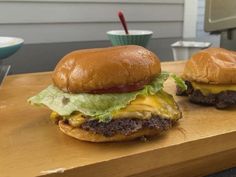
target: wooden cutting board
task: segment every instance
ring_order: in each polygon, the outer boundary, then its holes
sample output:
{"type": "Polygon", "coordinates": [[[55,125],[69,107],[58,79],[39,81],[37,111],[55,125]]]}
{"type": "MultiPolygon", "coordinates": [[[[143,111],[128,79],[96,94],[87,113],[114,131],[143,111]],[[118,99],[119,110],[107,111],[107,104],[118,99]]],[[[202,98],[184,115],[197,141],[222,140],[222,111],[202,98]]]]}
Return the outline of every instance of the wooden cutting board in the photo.
{"type": "MultiPolygon", "coordinates": [[[[165,134],[154,138],[149,141],[145,142],[137,140],[135,141],[115,143],[102,143],[98,144],[79,141],[65,135],[59,131],[58,127],[49,121],[49,117],[50,111],[46,108],[30,106],[25,100],[31,96],[37,93],[51,83],[50,72],[48,73],[42,73],[15,75],[7,77],[0,91],[0,177],[8,177],[53,176],[63,176],[68,177],[75,176],[88,177],[92,176],[103,177],[139,176],[182,177],[201,176],[235,166],[236,166],[236,108],[232,108],[227,110],[220,110],[210,107],[204,107],[192,104],[184,97],[175,97],[183,112],[183,119],[180,120],[178,125],[165,134]]],[[[163,70],[174,72],[178,74],[183,70],[184,62],[169,62],[167,63],[162,63],[163,70]]],[[[175,93],[175,84],[169,79],[166,84],[166,90],[173,94],[175,93]]]]}

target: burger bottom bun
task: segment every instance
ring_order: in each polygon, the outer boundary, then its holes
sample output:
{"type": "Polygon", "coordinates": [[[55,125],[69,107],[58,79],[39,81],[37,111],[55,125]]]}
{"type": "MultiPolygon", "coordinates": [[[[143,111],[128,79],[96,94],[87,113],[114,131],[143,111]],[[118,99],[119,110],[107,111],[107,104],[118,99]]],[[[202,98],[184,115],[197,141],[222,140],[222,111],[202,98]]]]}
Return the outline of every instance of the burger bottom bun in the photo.
{"type": "Polygon", "coordinates": [[[132,134],[127,136],[127,135],[118,134],[111,137],[107,137],[100,134],[98,134],[84,130],[79,128],[75,128],[67,124],[62,121],[59,121],[59,124],[58,124],[61,131],[67,135],[75,138],[80,140],[92,142],[110,142],[121,141],[125,141],[135,139],[139,137],[146,136],[148,137],[156,135],[161,133],[161,131],[160,130],[150,129],[143,129],[136,132],[132,134]]]}

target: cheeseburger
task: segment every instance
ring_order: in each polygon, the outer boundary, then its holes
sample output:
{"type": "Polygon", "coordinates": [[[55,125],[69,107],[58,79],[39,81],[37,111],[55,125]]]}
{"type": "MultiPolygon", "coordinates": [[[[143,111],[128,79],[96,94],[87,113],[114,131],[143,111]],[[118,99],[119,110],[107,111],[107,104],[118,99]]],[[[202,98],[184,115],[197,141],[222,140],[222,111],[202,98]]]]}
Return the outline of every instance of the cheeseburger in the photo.
{"type": "Polygon", "coordinates": [[[188,95],[190,102],[206,105],[211,105],[221,109],[234,105],[236,105],[236,52],[220,48],[210,48],[201,51],[191,57],[187,62],[184,69],[182,76],[185,82],[188,87],[186,91],[182,92],[181,89],[177,89],[177,95],[188,95]]]}
{"type": "Polygon", "coordinates": [[[120,141],[133,139],[138,137],[155,135],[167,130],[172,127],[177,120],[181,118],[181,112],[178,107],[172,96],[163,90],[163,84],[171,74],[183,88],[184,82],[172,74],[165,72],[161,72],[160,61],[157,56],[145,48],[138,46],[120,46],[118,47],[78,50],[70,53],[63,58],[57,65],[52,75],[53,84],[49,86],[37,95],[30,98],[29,102],[34,105],[41,105],[46,106],[53,111],[50,117],[58,124],[61,131],[68,135],[81,140],[95,142],[120,141]]]}

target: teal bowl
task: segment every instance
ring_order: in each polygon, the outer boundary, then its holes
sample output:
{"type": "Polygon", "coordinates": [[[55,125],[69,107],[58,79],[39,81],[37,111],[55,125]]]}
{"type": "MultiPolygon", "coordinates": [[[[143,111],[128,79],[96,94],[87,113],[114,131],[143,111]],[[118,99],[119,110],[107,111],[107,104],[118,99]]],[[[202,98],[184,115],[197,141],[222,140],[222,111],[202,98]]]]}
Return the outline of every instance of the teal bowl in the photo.
{"type": "Polygon", "coordinates": [[[137,45],[141,46],[146,47],[153,33],[152,31],[140,30],[129,30],[129,35],[125,34],[124,30],[112,30],[107,32],[108,37],[111,42],[113,46],[122,45],[137,45]]]}
{"type": "Polygon", "coordinates": [[[12,55],[21,47],[24,42],[24,40],[20,38],[10,37],[0,37],[0,60],[4,59],[12,55]]]}

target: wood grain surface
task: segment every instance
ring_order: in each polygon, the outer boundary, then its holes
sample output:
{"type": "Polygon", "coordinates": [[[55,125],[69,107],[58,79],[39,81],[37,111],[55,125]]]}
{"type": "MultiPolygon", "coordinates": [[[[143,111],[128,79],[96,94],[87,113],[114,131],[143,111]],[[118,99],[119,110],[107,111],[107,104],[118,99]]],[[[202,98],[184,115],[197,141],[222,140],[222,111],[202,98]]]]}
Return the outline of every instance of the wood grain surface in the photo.
{"type": "MultiPolygon", "coordinates": [[[[178,125],[165,134],[154,138],[149,141],[145,142],[137,140],[128,142],[112,143],[102,143],[98,144],[79,141],[65,135],[59,131],[58,127],[50,122],[49,117],[50,112],[47,108],[31,106],[26,101],[28,98],[37,93],[51,83],[50,72],[48,73],[39,73],[8,76],[0,90],[0,177],[6,177],[57,176],[63,176],[68,177],[77,176],[86,177],[95,176],[99,177],[144,176],[167,176],[184,177],[201,176],[235,166],[236,166],[236,109],[232,108],[227,110],[218,110],[212,107],[204,107],[192,104],[188,102],[187,98],[174,96],[183,112],[183,116],[178,125]]],[[[169,62],[167,63],[162,63],[162,69],[179,74],[183,70],[184,62],[169,62]]],[[[167,80],[165,90],[173,94],[175,93],[175,86],[172,80],[167,80]]]]}

